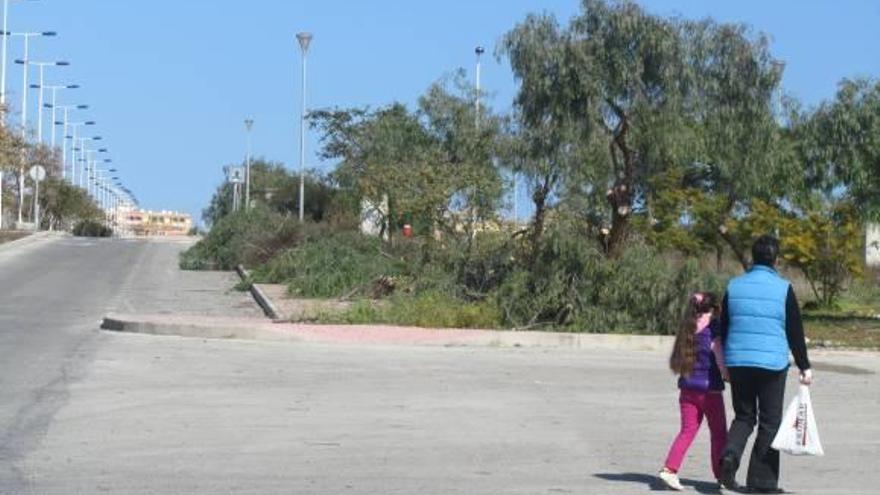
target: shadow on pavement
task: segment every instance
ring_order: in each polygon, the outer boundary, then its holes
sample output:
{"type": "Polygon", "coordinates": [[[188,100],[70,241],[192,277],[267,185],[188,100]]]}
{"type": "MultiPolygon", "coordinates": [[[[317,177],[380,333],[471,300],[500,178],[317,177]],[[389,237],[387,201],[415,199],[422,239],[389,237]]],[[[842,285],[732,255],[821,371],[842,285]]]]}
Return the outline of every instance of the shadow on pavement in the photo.
{"type": "MultiPolygon", "coordinates": [[[[632,483],[645,485],[650,491],[670,491],[655,475],[640,473],[596,473],[594,477],[609,481],[632,483]]],[[[721,492],[716,483],[712,482],[694,480],[681,477],[680,482],[686,487],[691,487],[699,493],[712,494],[719,494],[721,492]]]]}

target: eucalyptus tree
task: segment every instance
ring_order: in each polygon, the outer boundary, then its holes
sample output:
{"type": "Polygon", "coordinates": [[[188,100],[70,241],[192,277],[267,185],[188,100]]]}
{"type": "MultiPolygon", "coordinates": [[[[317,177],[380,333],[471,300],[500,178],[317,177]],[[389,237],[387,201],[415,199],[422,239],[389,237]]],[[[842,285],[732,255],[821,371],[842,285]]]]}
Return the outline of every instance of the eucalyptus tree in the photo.
{"type": "Polygon", "coordinates": [[[880,81],[865,79],[841,80],[835,100],[821,104],[815,111],[803,114],[799,127],[798,158],[805,164],[805,176],[811,188],[830,200],[846,200],[851,202],[863,221],[880,220],[880,81]]]}
{"type": "Polygon", "coordinates": [[[475,222],[491,218],[496,211],[502,192],[501,177],[493,163],[499,125],[498,120],[483,106],[478,122],[473,98],[476,93],[466,86],[459,75],[451,88],[446,80],[436,83],[420,98],[418,111],[411,111],[398,102],[375,110],[361,109],[338,109],[313,111],[309,119],[322,131],[322,158],[339,161],[333,176],[340,186],[376,213],[383,228],[392,230],[404,221],[417,224],[423,231],[445,225],[450,233],[463,224],[471,233],[475,222]]]}
{"type": "Polygon", "coordinates": [[[578,193],[588,198],[581,203],[597,209],[586,213],[601,223],[602,245],[612,257],[619,255],[627,238],[633,213],[646,207],[650,177],[680,161],[691,131],[684,110],[691,87],[678,22],[650,15],[633,3],[584,0],[582,14],[573,19],[568,28],[561,28],[553,17],[531,15],[506,35],[502,42],[500,53],[508,57],[520,86],[515,102],[519,123],[535,156],[522,170],[545,179],[538,189],[538,199],[557,188],[569,194],[578,193]]]}
{"type": "Polygon", "coordinates": [[[324,159],[340,160],[333,176],[343,190],[355,197],[358,203],[373,210],[385,235],[391,235],[403,216],[416,212],[430,211],[442,202],[438,197],[438,192],[444,190],[433,164],[439,161],[438,150],[417,117],[401,104],[396,103],[373,111],[362,109],[339,109],[314,111],[310,117],[313,126],[320,128],[323,133],[321,154],[324,159]]]}
{"type": "MultiPolygon", "coordinates": [[[[685,193],[679,197],[686,204],[691,242],[712,247],[720,260],[726,245],[744,267],[748,266],[747,252],[751,240],[737,234],[731,224],[747,213],[754,199],[776,204],[799,193],[802,188],[800,166],[793,154],[793,139],[781,112],[780,84],[784,65],[770,54],[768,38],[763,35],[752,36],[745,25],[723,24],[707,21],[681,23],[683,44],[692,87],[684,106],[693,131],[687,159],[671,170],[679,182],[659,194],[675,194],[676,189],[685,193]]],[[[680,228],[681,209],[670,212],[676,220],[666,225],[680,228]]]]}
{"type": "MultiPolygon", "coordinates": [[[[484,103],[478,113],[475,99],[477,95],[476,90],[467,82],[463,71],[459,71],[451,77],[446,77],[433,84],[419,100],[419,117],[440,153],[437,174],[442,177],[439,186],[445,189],[442,193],[446,198],[432,214],[435,221],[443,222],[447,208],[458,217],[470,242],[478,225],[495,218],[503,195],[503,182],[497,163],[501,122],[484,103]]],[[[445,230],[453,234],[457,229],[447,221],[445,230]]]]}

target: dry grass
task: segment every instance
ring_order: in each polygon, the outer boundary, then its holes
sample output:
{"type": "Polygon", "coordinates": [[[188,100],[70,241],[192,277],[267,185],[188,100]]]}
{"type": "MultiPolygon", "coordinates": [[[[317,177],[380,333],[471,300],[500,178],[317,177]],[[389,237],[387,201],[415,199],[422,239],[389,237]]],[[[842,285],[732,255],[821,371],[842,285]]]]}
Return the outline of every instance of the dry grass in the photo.
{"type": "Polygon", "coordinates": [[[880,349],[880,319],[833,317],[807,317],[804,322],[806,335],[812,347],[823,347],[873,349],[880,349]]]}

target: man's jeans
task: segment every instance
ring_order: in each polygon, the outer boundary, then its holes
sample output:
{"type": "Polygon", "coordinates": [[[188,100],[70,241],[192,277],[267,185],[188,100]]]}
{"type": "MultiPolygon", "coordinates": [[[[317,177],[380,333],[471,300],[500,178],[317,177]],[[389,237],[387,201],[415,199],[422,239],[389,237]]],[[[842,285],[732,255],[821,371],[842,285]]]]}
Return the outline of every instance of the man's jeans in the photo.
{"type": "Polygon", "coordinates": [[[734,457],[738,465],[748,440],[757,422],[758,433],[753,447],[746,480],[746,485],[751,488],[766,489],[777,489],[779,474],[779,452],[771,448],[771,444],[779,428],[781,421],[787,370],[774,371],[752,367],[730,367],[730,373],[732,400],[735,416],[730,428],[724,455],[734,457]]]}

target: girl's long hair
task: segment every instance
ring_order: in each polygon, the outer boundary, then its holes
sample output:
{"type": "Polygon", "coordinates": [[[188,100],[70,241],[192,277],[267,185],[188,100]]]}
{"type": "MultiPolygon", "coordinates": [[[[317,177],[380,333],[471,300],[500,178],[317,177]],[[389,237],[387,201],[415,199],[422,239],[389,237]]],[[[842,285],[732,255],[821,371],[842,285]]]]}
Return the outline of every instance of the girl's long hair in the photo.
{"type": "Polygon", "coordinates": [[[695,345],[696,327],[699,318],[706,313],[717,312],[719,308],[717,296],[712,293],[695,293],[690,297],[685,317],[678,330],[672,353],[669,362],[670,368],[673,372],[683,376],[688,376],[693,370],[696,359],[697,350],[695,345]]]}

